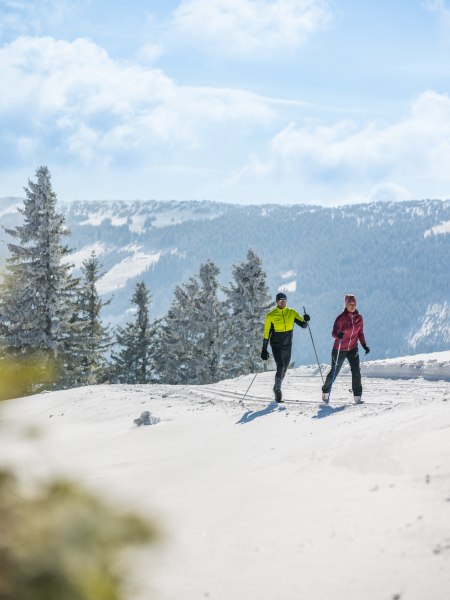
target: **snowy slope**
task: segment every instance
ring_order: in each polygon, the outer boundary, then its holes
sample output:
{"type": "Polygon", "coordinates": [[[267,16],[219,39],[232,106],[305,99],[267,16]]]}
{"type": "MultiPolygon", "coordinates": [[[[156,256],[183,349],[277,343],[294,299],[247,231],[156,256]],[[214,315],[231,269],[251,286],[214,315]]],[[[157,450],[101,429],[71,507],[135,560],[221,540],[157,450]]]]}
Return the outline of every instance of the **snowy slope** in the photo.
{"type": "Polygon", "coordinates": [[[426,354],[419,354],[392,359],[371,361],[362,365],[362,372],[366,375],[372,377],[413,378],[421,377],[433,380],[443,380],[450,381],[450,351],[445,351],[426,354]]]}
{"type": "Polygon", "coordinates": [[[142,591],[128,600],[196,600],[203,599],[314,600],[445,599],[450,597],[450,352],[399,359],[366,363],[366,374],[375,368],[376,377],[363,377],[365,406],[349,406],[349,376],[343,375],[336,381],[329,408],[318,405],[321,381],[316,367],[290,370],[285,381],[286,405],[280,406],[270,402],[273,373],[260,373],[243,403],[241,399],[254,376],[248,376],[207,386],[98,386],[51,393],[2,403],[1,464],[16,464],[24,481],[54,473],[71,474],[101,493],[131,505],[147,515],[156,516],[166,536],[158,550],[140,552],[130,565],[142,591]],[[404,363],[418,374],[425,364],[434,366],[433,379],[404,379],[404,363]],[[155,425],[136,427],[132,421],[147,409],[160,421],[155,425]]]}
{"type": "MultiPolygon", "coordinates": [[[[59,207],[72,234],[66,241],[73,252],[66,257],[77,269],[94,249],[99,257],[104,275],[99,282],[99,291],[113,301],[103,308],[102,318],[113,326],[124,325],[127,320],[136,283],[143,280],[152,295],[151,318],[164,317],[172,302],[174,289],[198,272],[201,264],[211,258],[219,267],[221,284],[230,285],[232,266],[244,260],[251,246],[262,260],[271,294],[281,289],[288,294],[289,305],[300,311],[304,305],[311,316],[319,360],[328,360],[331,340],[330,333],[334,319],[342,307],[342,296],[350,290],[358,296],[358,306],[364,316],[367,340],[372,349],[371,357],[384,358],[415,352],[431,352],[450,348],[449,249],[450,201],[379,202],[330,208],[299,205],[236,205],[205,201],[97,201],[61,202],[59,207]]],[[[0,225],[10,228],[20,223],[19,199],[0,197],[0,225]]],[[[299,333],[293,349],[293,359],[298,365],[311,363],[316,359],[312,347],[299,333]]],[[[7,244],[11,240],[5,232],[0,238],[0,266],[9,254],[7,244]]]]}
{"type": "Polygon", "coordinates": [[[417,329],[413,329],[407,338],[408,345],[413,349],[422,344],[430,348],[438,339],[450,346],[450,305],[447,301],[441,304],[439,303],[428,305],[423,316],[420,320],[417,329]]]}
{"type": "Polygon", "coordinates": [[[23,199],[15,197],[4,197],[0,199],[0,219],[4,219],[6,216],[15,215],[18,213],[19,209],[23,207],[23,199]]]}

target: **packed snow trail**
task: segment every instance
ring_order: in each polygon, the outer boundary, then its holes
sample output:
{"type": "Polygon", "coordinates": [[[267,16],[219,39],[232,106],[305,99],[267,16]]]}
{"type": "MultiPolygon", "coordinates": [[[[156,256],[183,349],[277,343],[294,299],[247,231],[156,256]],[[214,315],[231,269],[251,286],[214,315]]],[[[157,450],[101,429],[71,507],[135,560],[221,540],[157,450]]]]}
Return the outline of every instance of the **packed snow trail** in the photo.
{"type": "Polygon", "coordinates": [[[240,401],[249,384],[251,375],[206,386],[122,385],[79,388],[5,402],[0,405],[0,466],[14,465],[27,486],[35,479],[57,473],[77,479],[100,493],[157,519],[166,536],[158,549],[134,553],[127,566],[142,590],[128,593],[127,600],[259,599],[372,600],[399,598],[403,600],[446,600],[450,595],[450,468],[450,381],[398,380],[364,377],[364,406],[346,406],[351,399],[345,375],[337,379],[334,400],[329,407],[320,406],[320,377],[306,375],[301,369],[288,372],[285,388],[287,405],[275,405],[271,397],[273,373],[258,375],[243,405],[240,401]],[[145,410],[155,417],[154,425],[138,426],[133,423],[145,410]]]}

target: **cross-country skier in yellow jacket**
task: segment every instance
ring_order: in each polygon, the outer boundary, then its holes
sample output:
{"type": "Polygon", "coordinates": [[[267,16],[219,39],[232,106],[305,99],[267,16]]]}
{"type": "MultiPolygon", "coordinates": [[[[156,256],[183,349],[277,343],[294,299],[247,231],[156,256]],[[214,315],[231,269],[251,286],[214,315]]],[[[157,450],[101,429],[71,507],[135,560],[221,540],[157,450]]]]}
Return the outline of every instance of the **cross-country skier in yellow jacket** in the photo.
{"type": "Polygon", "coordinates": [[[266,360],[270,357],[267,349],[269,341],[272,349],[274,359],[277,366],[275,377],[275,384],[273,389],[276,402],[282,402],[282,397],[281,386],[291,359],[292,344],[294,323],[305,329],[310,318],[309,314],[300,315],[296,310],[286,307],[287,297],[285,293],[280,292],[276,296],[276,307],[267,314],[265,319],[263,347],[261,353],[262,360],[266,360]]]}

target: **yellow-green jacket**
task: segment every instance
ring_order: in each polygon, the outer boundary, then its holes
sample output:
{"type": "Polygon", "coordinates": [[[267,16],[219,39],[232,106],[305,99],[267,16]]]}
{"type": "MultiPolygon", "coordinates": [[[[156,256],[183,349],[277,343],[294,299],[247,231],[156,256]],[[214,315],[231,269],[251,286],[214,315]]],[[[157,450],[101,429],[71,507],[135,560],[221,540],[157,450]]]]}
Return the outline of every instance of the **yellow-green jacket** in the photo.
{"type": "Polygon", "coordinates": [[[266,341],[270,338],[271,346],[275,343],[290,343],[292,339],[292,334],[295,323],[304,328],[307,327],[307,323],[298,312],[291,308],[285,308],[281,309],[277,306],[266,315],[264,329],[264,340],[266,341]]]}

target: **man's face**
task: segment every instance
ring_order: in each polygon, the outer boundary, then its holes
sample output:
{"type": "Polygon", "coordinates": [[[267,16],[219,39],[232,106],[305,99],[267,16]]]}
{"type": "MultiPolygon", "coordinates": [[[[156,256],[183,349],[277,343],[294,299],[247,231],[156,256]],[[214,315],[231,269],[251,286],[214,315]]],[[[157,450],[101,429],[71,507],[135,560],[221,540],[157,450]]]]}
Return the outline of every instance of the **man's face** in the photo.
{"type": "Polygon", "coordinates": [[[352,313],[356,310],[356,302],[348,302],[347,305],[347,310],[352,313]]]}
{"type": "Polygon", "coordinates": [[[286,307],[287,300],[283,298],[279,300],[278,299],[277,306],[281,309],[282,309],[286,307]]]}

